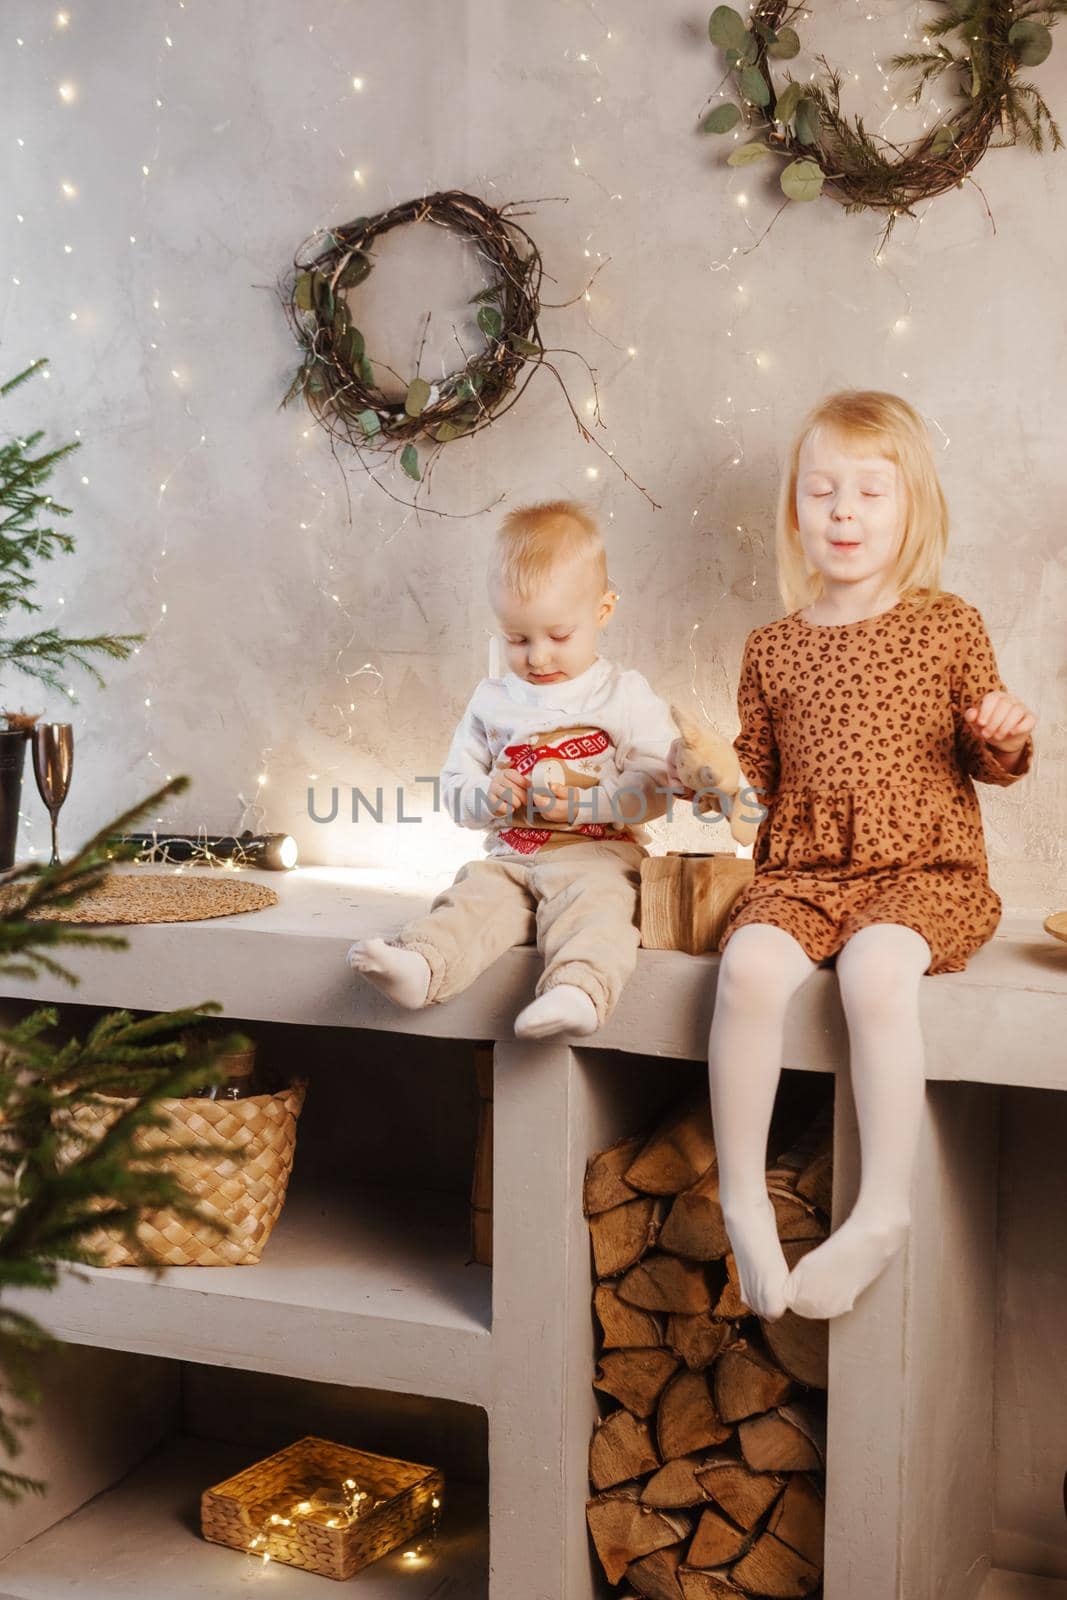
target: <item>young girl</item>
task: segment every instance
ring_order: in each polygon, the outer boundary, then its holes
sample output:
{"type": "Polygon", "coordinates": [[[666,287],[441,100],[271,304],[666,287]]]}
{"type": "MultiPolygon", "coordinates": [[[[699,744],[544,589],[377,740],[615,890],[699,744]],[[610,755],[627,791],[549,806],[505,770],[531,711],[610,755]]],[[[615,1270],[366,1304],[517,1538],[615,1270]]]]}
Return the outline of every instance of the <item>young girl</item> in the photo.
{"type": "Polygon", "coordinates": [[[949,521],[926,430],[913,408],[894,394],[861,391],[833,394],[810,413],[794,443],[780,501],[776,550],[780,592],[790,614],[748,634],[737,693],[742,728],[734,744],[744,774],[766,808],[753,847],[755,878],[732,907],[717,948],[722,954],[709,1048],[709,1074],[723,1211],[746,1303],[772,1320],[788,1309],[816,1319],[844,1314],[902,1245],[910,1222],[909,1193],[926,1080],[917,1002],[920,976],[961,971],[998,926],[1003,903],[990,885],[979,804],[972,780],[1007,787],[1031,770],[1035,716],[1002,682],[981,614],[962,598],[938,587],[949,521]],[[850,1040],[851,1074],[861,1137],[862,1179],[856,1205],[844,1224],[788,1271],[765,1183],[766,1140],[782,1059],[785,1011],[790,997],[809,974],[834,958],[850,1040]]]}

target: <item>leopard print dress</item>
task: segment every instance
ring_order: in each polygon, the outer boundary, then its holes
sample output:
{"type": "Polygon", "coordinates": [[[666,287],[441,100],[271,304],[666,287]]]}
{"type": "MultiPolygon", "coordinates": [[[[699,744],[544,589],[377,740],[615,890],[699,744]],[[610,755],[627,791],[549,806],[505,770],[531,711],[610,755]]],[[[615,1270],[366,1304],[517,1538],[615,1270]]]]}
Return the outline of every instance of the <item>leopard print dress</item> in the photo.
{"type": "Polygon", "coordinates": [[[721,952],[736,929],[748,923],[773,923],[795,936],[812,960],[826,965],[857,930],[872,923],[901,923],[924,935],[932,952],[929,975],[963,971],[970,956],[994,935],[1003,906],[989,879],[981,812],[973,780],[1008,787],[1029,772],[1034,754],[1031,734],[1016,772],[1007,772],[962,716],[990,690],[1005,690],[980,611],[958,596],[942,590],[924,610],[922,595],[906,596],[881,614],[848,624],[812,624],[796,612],[750,632],[745,644],[737,694],[741,730],[733,744],[745,776],[766,808],[752,848],[755,876],[732,906],[716,948],[721,952]]]}

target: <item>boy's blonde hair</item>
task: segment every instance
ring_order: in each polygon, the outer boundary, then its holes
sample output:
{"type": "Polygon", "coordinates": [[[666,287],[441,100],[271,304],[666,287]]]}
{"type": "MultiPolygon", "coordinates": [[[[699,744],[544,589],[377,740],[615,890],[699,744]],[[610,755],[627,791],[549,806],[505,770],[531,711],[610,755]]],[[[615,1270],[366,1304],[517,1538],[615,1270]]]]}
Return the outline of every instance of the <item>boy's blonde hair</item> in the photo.
{"type": "Polygon", "coordinates": [[[780,491],[776,536],[776,552],[779,593],[788,612],[798,610],[820,598],[826,589],[822,575],[809,569],[800,541],[796,510],[796,493],[802,445],[816,429],[829,429],[845,446],[866,445],[898,465],[907,499],[903,535],[893,577],[902,598],[914,597],[925,611],[940,595],[940,571],[947,544],[949,520],[947,504],[938,478],[928,431],[919,414],[902,397],[883,391],[844,390],[825,397],[806,416],[794,441],[780,491]]]}
{"type": "Polygon", "coordinates": [[[495,539],[489,562],[488,581],[490,589],[497,585],[525,599],[538,590],[552,571],[565,562],[577,560],[587,567],[591,584],[596,585],[598,596],[609,588],[606,556],[599,526],[589,510],[578,502],[556,500],[515,508],[504,517],[495,539]]]}

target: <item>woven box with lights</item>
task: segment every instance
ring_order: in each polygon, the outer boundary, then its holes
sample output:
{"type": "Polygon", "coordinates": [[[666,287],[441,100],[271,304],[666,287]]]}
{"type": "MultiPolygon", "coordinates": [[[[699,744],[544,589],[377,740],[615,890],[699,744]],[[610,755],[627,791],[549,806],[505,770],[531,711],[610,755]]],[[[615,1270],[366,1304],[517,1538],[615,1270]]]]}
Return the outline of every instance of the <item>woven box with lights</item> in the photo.
{"type": "Polygon", "coordinates": [[[346,1579],[424,1531],[435,1532],[444,1492],[444,1476],[436,1468],[364,1452],[309,1435],[204,1492],[201,1498],[201,1530],[206,1540],[336,1579],[346,1579]]]}

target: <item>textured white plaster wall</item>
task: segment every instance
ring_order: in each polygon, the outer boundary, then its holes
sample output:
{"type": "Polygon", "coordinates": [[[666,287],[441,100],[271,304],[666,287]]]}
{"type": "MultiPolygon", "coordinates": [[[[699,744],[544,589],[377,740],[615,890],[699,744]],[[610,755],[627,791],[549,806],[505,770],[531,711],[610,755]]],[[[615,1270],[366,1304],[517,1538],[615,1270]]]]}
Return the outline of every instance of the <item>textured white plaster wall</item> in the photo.
{"type": "MultiPolygon", "coordinates": [[[[1064,905],[1066,546],[1063,529],[1063,251],[1067,213],[1067,155],[992,152],[971,184],[902,223],[878,260],[879,222],[823,203],[788,209],[754,250],[778,205],[773,180],[724,166],[725,146],[692,131],[718,75],[703,8],[672,0],[537,0],[533,3],[337,0],[71,0],[63,27],[53,5],[9,0],[2,13],[0,371],[48,353],[53,376],[5,402],[0,426],[84,440],[56,491],[76,507],[77,556],[44,577],[44,616],[73,628],[145,629],[147,643],[101,694],[80,680],[74,707],[11,680],[5,701],[74,718],[79,746],[64,833],[76,837],[172,772],[189,772],[196,785],[167,822],[220,829],[258,822],[297,834],[307,861],[412,865],[444,873],[478,845],[441,818],[401,829],[345,820],[351,785],[392,788],[438,768],[452,725],[488,658],[482,570],[496,503],[575,493],[594,503],[609,529],[611,573],[624,598],[605,649],[642,669],[666,695],[695,698],[732,736],[737,663],[747,630],[781,614],[771,560],[777,465],[798,416],[820,392],[843,384],[896,388],[932,419],[955,527],[942,582],[983,609],[1007,684],[1040,714],[1036,773],[1009,792],[982,790],[993,878],[1009,909],[1043,915],[1064,905]],[[602,454],[585,445],[547,372],[490,434],[450,444],[437,466],[429,505],[464,517],[415,516],[342,459],[348,480],[301,409],[278,410],[296,355],[273,289],[299,241],[316,229],[448,186],[496,201],[538,200],[526,221],[546,259],[545,300],[584,300],[543,315],[546,342],[580,351],[597,370],[604,423],[596,435],[661,506],[655,511],[602,454]],[[307,820],[309,783],[322,810],[338,784],[341,814],[330,827],[307,820]]],[[[922,115],[898,110],[878,68],[924,16],[923,6],[867,0],[822,7],[804,41],[848,67],[850,103],[890,137],[903,137],[922,115]]],[[[444,282],[426,282],[418,241],[396,236],[388,248],[396,275],[373,274],[357,313],[372,349],[410,367],[424,310],[441,330],[477,278],[440,250],[444,282]]],[[[1054,110],[1067,119],[1067,29],[1037,76],[1054,110]]],[[[593,391],[580,361],[559,359],[582,416],[593,391]]],[[[29,780],[25,845],[44,843],[45,820],[29,780]]],[[[386,467],[382,482],[405,500],[411,484],[386,467]]]]}

